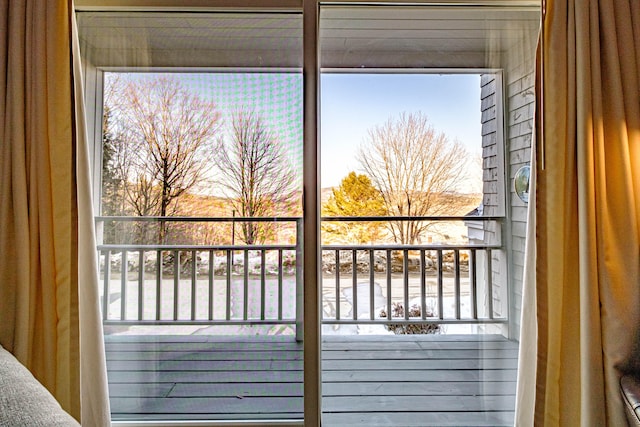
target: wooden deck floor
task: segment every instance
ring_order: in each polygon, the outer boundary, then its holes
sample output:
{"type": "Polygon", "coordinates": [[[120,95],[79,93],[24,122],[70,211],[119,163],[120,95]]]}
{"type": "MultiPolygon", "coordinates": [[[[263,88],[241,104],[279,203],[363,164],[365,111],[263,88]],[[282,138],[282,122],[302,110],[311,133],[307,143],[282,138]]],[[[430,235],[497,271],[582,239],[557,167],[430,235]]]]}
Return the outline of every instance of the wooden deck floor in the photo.
{"type": "MultiPolygon", "coordinates": [[[[323,339],[323,426],[512,426],[517,362],[517,344],[500,336],[474,335],[408,336],[328,336],[323,339]]],[[[113,420],[246,419],[301,419],[303,410],[302,387],[303,373],[302,346],[289,337],[144,336],[106,336],[106,348],[113,420]]]]}

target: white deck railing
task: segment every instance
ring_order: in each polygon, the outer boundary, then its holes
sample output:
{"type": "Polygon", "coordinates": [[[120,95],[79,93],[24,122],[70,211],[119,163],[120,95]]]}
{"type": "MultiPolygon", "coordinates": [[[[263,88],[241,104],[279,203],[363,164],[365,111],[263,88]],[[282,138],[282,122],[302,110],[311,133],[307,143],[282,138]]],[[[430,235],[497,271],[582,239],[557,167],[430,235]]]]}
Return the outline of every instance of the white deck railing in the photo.
{"type": "MultiPolygon", "coordinates": [[[[261,218],[97,217],[99,242],[106,228],[116,223],[173,225],[179,223],[230,223],[267,222],[284,224],[295,239],[294,244],[240,245],[192,245],[99,243],[98,248],[102,289],[102,313],[104,323],[112,325],[226,325],[297,324],[304,291],[302,280],[302,218],[261,218]]],[[[322,282],[323,324],[452,324],[506,323],[507,317],[496,316],[493,308],[494,294],[492,259],[495,251],[502,251],[499,242],[490,245],[482,243],[436,244],[322,245],[323,265],[322,282]]],[[[500,217],[421,217],[425,221],[475,221],[500,223],[500,217]]],[[[417,218],[326,218],[325,221],[399,221],[417,218]]]]}

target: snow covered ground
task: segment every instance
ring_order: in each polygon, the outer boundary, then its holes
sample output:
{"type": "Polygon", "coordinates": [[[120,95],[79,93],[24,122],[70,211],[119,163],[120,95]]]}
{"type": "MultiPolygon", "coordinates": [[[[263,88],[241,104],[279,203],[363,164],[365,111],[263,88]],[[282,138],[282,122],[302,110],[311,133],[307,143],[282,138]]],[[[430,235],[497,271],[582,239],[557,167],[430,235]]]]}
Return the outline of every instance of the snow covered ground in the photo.
{"type": "MultiPolygon", "coordinates": [[[[255,335],[278,334],[295,334],[293,325],[263,325],[255,326],[233,325],[192,325],[168,326],[136,325],[132,326],[109,326],[105,328],[107,333],[128,334],[248,334],[255,335]]],[[[341,325],[325,324],[323,328],[323,334],[392,334],[382,325],[341,325]]],[[[153,320],[156,316],[156,283],[154,275],[149,274],[144,281],[143,290],[142,319],[153,320]]],[[[197,278],[195,288],[195,319],[206,320],[209,315],[209,280],[197,278]]],[[[295,319],[295,303],[296,297],[295,276],[284,276],[282,290],[282,310],[284,319],[295,319]]],[[[231,319],[242,319],[244,307],[244,279],[242,275],[234,275],[231,282],[231,319]]],[[[225,277],[216,277],[213,286],[213,318],[221,320],[226,317],[227,286],[225,277]]],[[[174,278],[164,278],[160,288],[160,319],[173,319],[174,301],[174,278]]],[[[191,319],[192,283],[190,278],[180,279],[178,290],[178,319],[187,320],[191,319]]],[[[266,294],[265,313],[267,319],[277,319],[279,298],[277,277],[267,276],[265,287],[266,294]]],[[[261,286],[259,277],[250,276],[248,282],[248,319],[260,319],[261,286]]],[[[324,318],[336,318],[335,277],[324,277],[322,309],[324,318]]],[[[126,320],[138,319],[138,291],[137,274],[132,274],[126,285],[126,320]]],[[[341,318],[352,318],[353,302],[353,288],[350,275],[341,278],[340,295],[341,318]]],[[[109,319],[118,319],[121,311],[121,280],[113,276],[109,288],[109,319]]],[[[381,318],[380,313],[386,309],[386,278],[377,277],[373,289],[375,318],[381,318]]],[[[370,319],[369,298],[369,282],[359,281],[357,286],[358,318],[370,319]]],[[[456,302],[453,293],[453,278],[445,278],[443,306],[444,318],[455,317],[456,302]]],[[[437,316],[437,291],[435,280],[428,280],[426,290],[426,308],[437,316]]],[[[462,318],[470,317],[471,298],[468,293],[468,279],[461,281],[461,293],[460,306],[462,318]]],[[[477,333],[479,328],[473,325],[442,325],[441,333],[477,333]]],[[[409,286],[409,306],[420,305],[419,278],[412,277],[409,286]]],[[[402,303],[404,299],[404,285],[401,277],[394,277],[392,284],[393,301],[402,303]]]]}
{"type": "MultiPolygon", "coordinates": [[[[210,260],[208,251],[197,251],[195,287],[190,276],[190,265],[182,266],[176,303],[174,295],[173,263],[164,259],[165,268],[159,291],[157,287],[155,270],[157,263],[155,250],[143,254],[144,272],[141,309],[143,320],[156,320],[157,295],[160,295],[160,320],[172,320],[177,305],[177,318],[184,321],[191,319],[192,299],[195,303],[195,320],[209,319],[209,268],[213,265],[214,273],[212,303],[214,320],[226,319],[227,298],[230,299],[230,319],[243,319],[245,302],[244,255],[240,252],[233,257],[230,289],[228,293],[226,276],[227,258],[223,255],[210,260]]],[[[296,320],[295,252],[284,251],[282,296],[279,291],[277,250],[265,253],[265,318],[278,320],[279,302],[281,298],[283,319],[296,320]]],[[[256,335],[275,334],[295,334],[294,325],[201,325],[142,325],[105,327],[106,333],[129,334],[246,334],[256,335]]],[[[336,279],[334,274],[328,273],[323,276],[322,308],[324,319],[335,318],[338,300],[342,319],[352,318],[354,299],[352,273],[341,273],[339,298],[336,298],[336,279]]],[[[262,293],[259,273],[262,267],[262,259],[259,252],[253,251],[248,258],[247,306],[249,319],[260,319],[262,293]]],[[[139,289],[138,280],[140,257],[139,252],[129,252],[127,256],[127,267],[125,320],[137,320],[139,313],[139,289]]],[[[109,259],[110,270],[108,319],[120,319],[123,287],[120,276],[122,256],[116,252],[109,259]]],[[[324,324],[323,334],[391,334],[384,325],[346,325],[324,324]]],[[[357,273],[356,282],[358,308],[357,319],[370,319],[370,287],[367,273],[357,273]]],[[[378,318],[387,305],[387,273],[376,273],[373,289],[374,318],[378,318]]],[[[453,273],[444,273],[443,318],[454,318],[456,307],[453,273]]],[[[428,312],[437,317],[437,280],[435,273],[427,272],[425,301],[428,312]]],[[[462,319],[470,317],[471,302],[468,271],[461,271],[460,285],[461,289],[460,310],[462,319]]],[[[420,306],[420,278],[416,272],[409,275],[409,306],[420,306]]],[[[402,273],[393,273],[391,285],[392,301],[398,303],[404,302],[404,281],[402,273]]],[[[442,325],[440,333],[476,333],[480,327],[472,325],[442,325]]],[[[101,269],[104,275],[105,258],[101,256],[101,269]]],[[[479,303],[480,316],[483,314],[483,304],[479,303]]]]}

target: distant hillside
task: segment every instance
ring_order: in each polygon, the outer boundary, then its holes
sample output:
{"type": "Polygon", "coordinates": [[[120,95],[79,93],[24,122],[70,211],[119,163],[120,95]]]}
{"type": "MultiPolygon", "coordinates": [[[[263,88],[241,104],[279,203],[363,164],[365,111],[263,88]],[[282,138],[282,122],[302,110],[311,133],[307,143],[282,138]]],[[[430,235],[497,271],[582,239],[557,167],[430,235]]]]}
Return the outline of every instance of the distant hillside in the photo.
{"type": "MultiPolygon", "coordinates": [[[[451,193],[440,197],[459,199],[456,205],[461,207],[457,210],[446,214],[448,216],[463,216],[479,206],[482,201],[483,194],[479,193],[461,194],[463,193],[451,193]]],[[[326,187],[321,189],[321,203],[324,205],[329,199],[333,193],[333,189],[337,187],[326,187]]]]}
{"type": "MultiPolygon", "coordinates": [[[[221,217],[234,217],[234,210],[230,200],[228,198],[190,193],[184,193],[178,200],[177,211],[176,216],[198,216],[221,217]]],[[[301,196],[295,199],[299,202],[293,206],[288,206],[284,203],[280,202],[276,202],[278,206],[278,216],[301,216],[301,196]]],[[[236,212],[235,217],[240,215],[236,212]]]]}
{"type": "Polygon", "coordinates": [[[177,216],[198,216],[223,217],[232,216],[232,209],[230,204],[227,199],[213,196],[200,195],[190,193],[186,193],[177,199],[177,216]]]}
{"type": "MultiPolygon", "coordinates": [[[[198,216],[221,217],[233,217],[233,208],[228,198],[190,193],[184,193],[177,201],[177,209],[176,216],[198,216]]],[[[441,197],[454,198],[459,200],[456,205],[460,206],[458,211],[447,213],[448,216],[463,216],[479,206],[482,200],[482,194],[449,194],[441,197]]],[[[289,208],[283,205],[280,209],[280,216],[301,216],[301,210],[300,206],[293,206],[289,208]]],[[[331,196],[334,187],[321,188],[321,204],[326,203],[331,196]]]]}

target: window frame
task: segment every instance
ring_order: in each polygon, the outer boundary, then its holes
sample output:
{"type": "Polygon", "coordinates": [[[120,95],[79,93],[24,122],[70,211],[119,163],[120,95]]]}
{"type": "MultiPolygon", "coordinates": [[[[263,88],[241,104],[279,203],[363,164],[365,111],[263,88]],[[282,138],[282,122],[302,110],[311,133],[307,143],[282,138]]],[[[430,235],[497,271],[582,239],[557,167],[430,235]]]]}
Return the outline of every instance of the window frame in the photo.
{"type": "MultiPolygon", "coordinates": [[[[338,5],[408,5],[404,0],[346,0],[338,1],[304,0],[75,0],[75,11],[147,11],[170,12],[174,11],[217,12],[284,12],[301,13],[303,22],[303,117],[304,271],[305,297],[303,310],[304,332],[304,421],[231,422],[226,421],[166,422],[112,422],[119,426],[167,426],[190,425],[195,426],[240,425],[254,426],[291,425],[320,426],[322,411],[321,400],[321,338],[320,307],[321,302],[320,275],[320,194],[318,190],[320,163],[319,114],[321,65],[319,58],[319,19],[321,6],[338,5]]],[[[103,77],[105,71],[116,71],[107,67],[97,68],[83,64],[90,160],[94,179],[92,184],[93,194],[101,194],[102,149],[103,77]]],[[[501,188],[502,216],[505,224],[509,224],[509,182],[507,174],[509,164],[506,147],[506,119],[504,113],[506,91],[501,69],[488,68],[479,70],[495,72],[500,79],[497,89],[498,145],[498,157],[502,159],[501,188]]],[[[534,0],[412,0],[409,4],[447,6],[501,6],[531,8],[539,8],[539,2],[534,0]]],[[[101,199],[94,196],[94,209],[99,212],[101,199]]],[[[452,69],[456,72],[474,73],[479,69],[452,69]]],[[[505,250],[511,251],[508,240],[505,244],[505,250]]],[[[507,271],[507,284],[511,271],[511,266],[507,271]]],[[[503,233],[509,233],[510,229],[502,229],[503,233]]],[[[404,72],[400,68],[393,72],[404,72]]],[[[349,72],[341,68],[339,72],[349,72]]],[[[367,73],[376,69],[366,69],[367,73]]],[[[511,294],[507,291],[508,300],[511,294]]]]}

